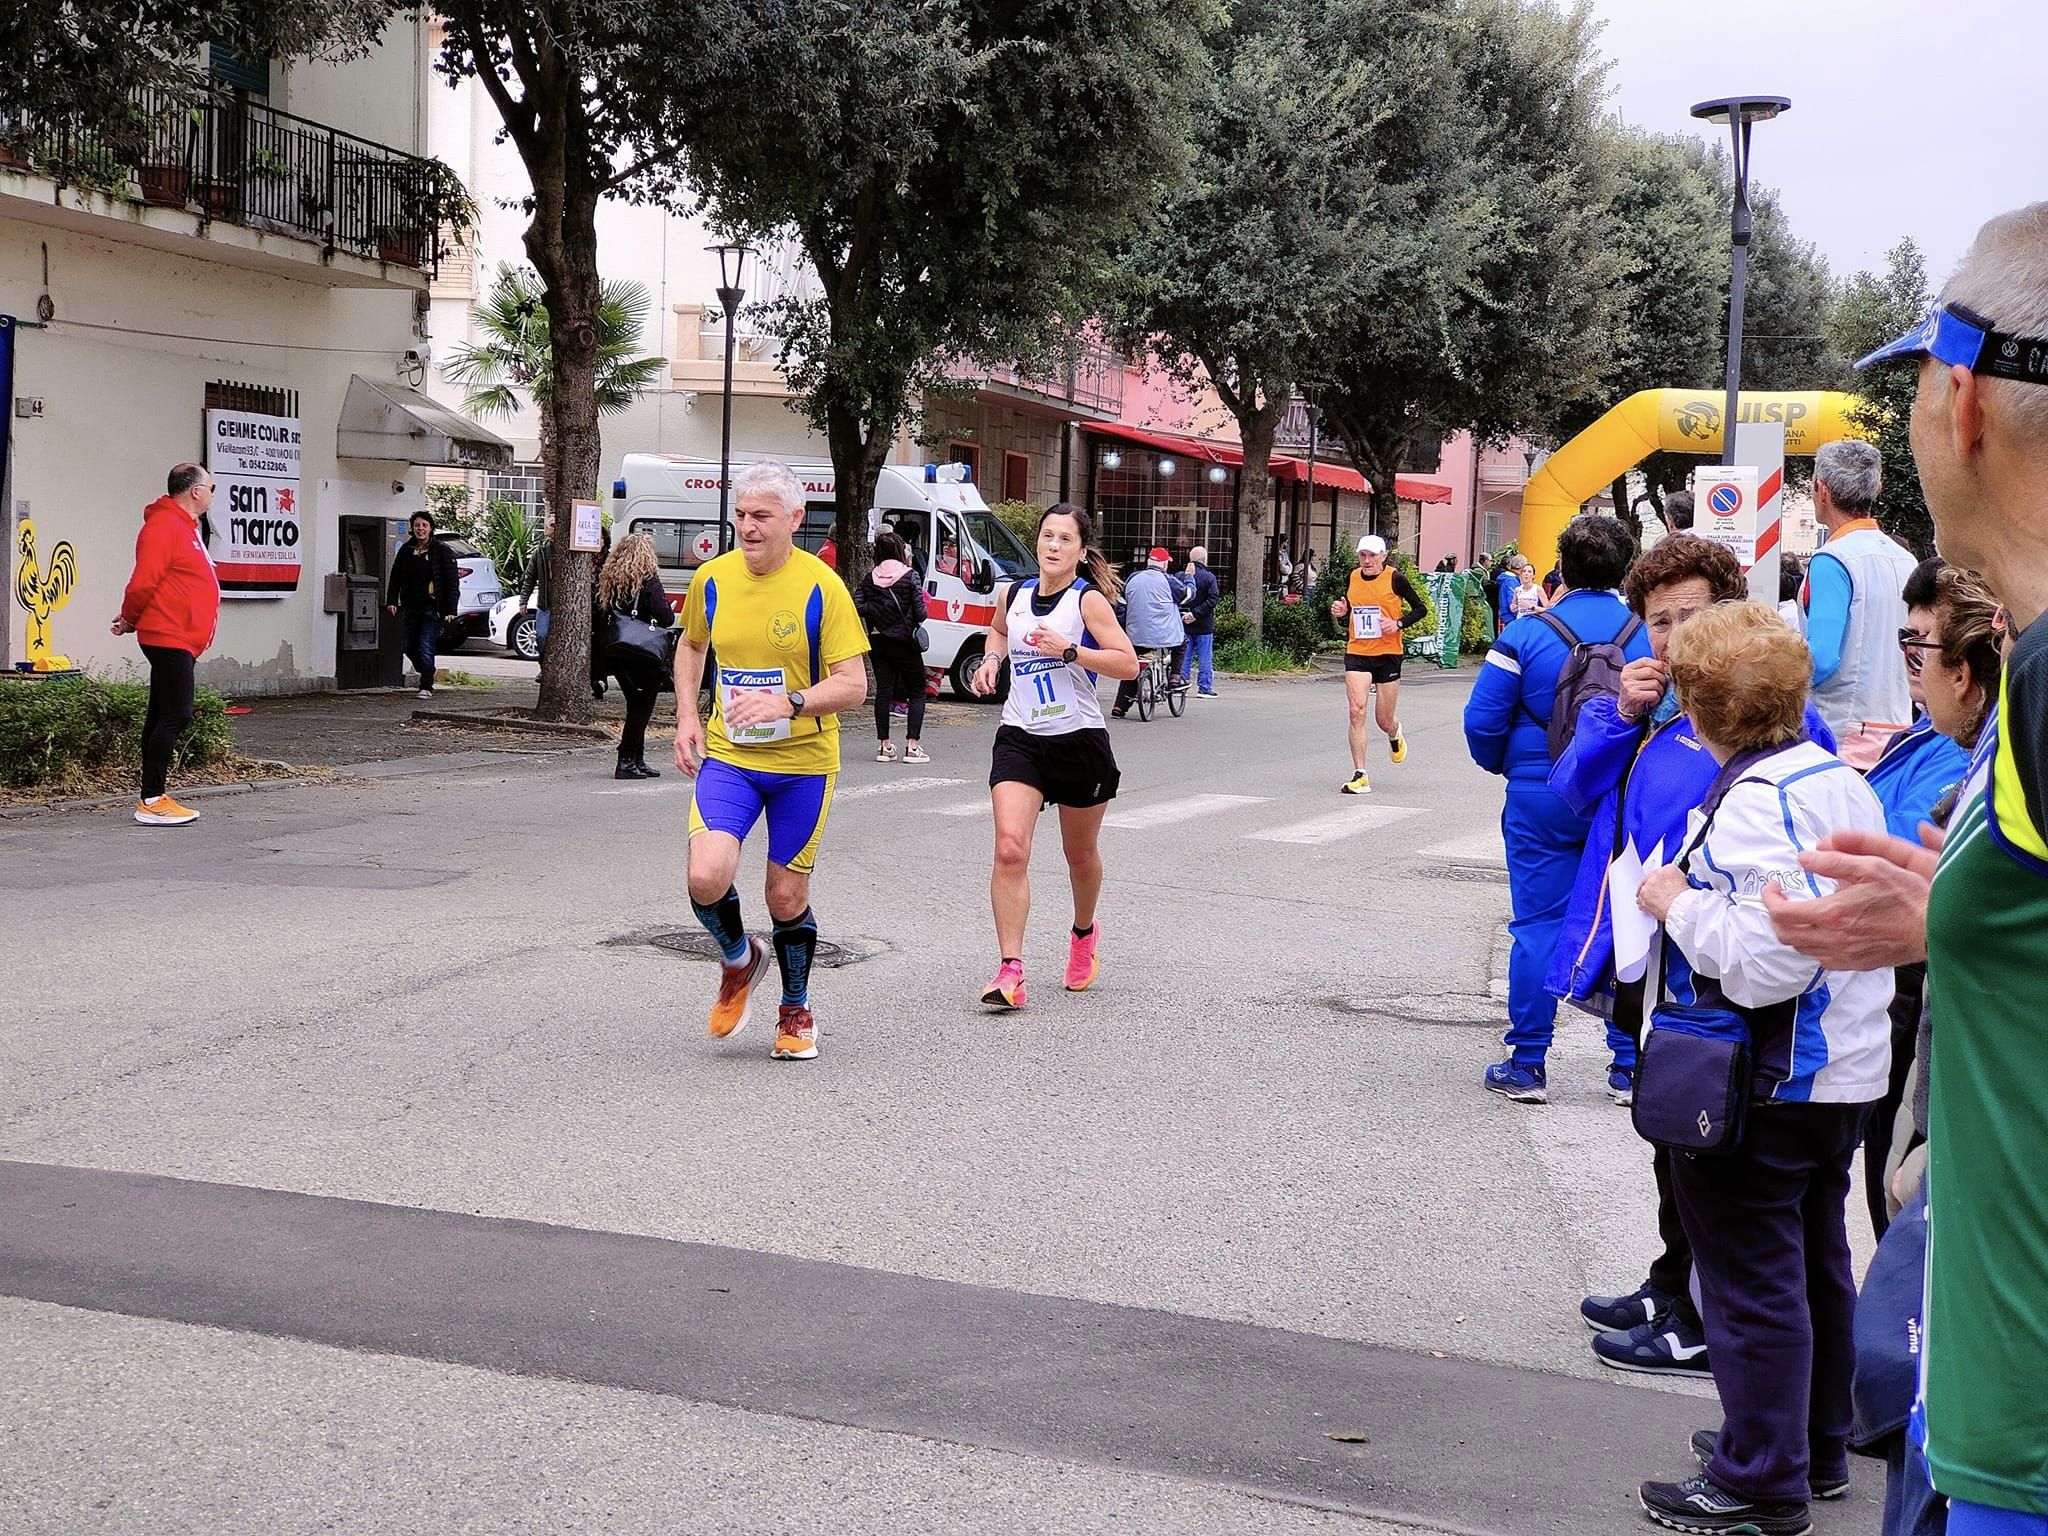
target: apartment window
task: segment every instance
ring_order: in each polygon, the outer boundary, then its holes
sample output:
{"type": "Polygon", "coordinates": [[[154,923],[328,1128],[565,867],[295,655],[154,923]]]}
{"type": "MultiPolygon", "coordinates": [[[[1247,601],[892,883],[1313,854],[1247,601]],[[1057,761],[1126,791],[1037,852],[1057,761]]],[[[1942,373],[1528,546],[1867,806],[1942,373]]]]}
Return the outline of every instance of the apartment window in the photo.
{"type": "Polygon", "coordinates": [[[509,471],[487,471],[484,477],[484,493],[486,500],[509,500],[521,505],[533,516],[540,517],[544,506],[545,493],[540,464],[536,463],[514,464],[509,471]]]}
{"type": "Polygon", "coordinates": [[[954,439],[946,445],[946,462],[969,465],[973,481],[978,485],[982,483],[981,460],[981,449],[979,445],[954,439]]]}
{"type": "Polygon", "coordinates": [[[286,388],[254,385],[230,381],[214,381],[207,384],[204,391],[204,409],[234,411],[291,418],[299,416],[299,396],[296,390],[286,388]]]}
{"type": "Polygon", "coordinates": [[[1502,519],[1499,511],[1487,511],[1482,517],[1482,552],[1490,554],[1502,545],[1502,519]]]}

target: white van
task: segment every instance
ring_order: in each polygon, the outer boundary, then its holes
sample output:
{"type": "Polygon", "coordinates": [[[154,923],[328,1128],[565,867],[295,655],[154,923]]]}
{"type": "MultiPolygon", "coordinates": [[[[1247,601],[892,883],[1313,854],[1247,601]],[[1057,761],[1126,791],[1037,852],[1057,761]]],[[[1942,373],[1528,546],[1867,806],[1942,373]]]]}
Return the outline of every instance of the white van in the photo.
{"type": "MultiPolygon", "coordinates": [[[[902,535],[924,584],[929,614],[927,669],[946,674],[957,697],[970,697],[966,681],[980,658],[984,632],[994,616],[995,593],[1006,582],[1032,573],[1036,560],[988,509],[964,464],[891,465],[882,468],[866,524],[869,539],[886,526],[902,535]]],[[[648,454],[628,454],[613,488],[613,530],[651,534],[670,603],[679,609],[696,567],[717,554],[720,480],[717,461],[648,454]]],[[[803,483],[808,503],[796,543],[829,559],[836,479],[830,463],[796,462],[789,465],[803,483]]]]}

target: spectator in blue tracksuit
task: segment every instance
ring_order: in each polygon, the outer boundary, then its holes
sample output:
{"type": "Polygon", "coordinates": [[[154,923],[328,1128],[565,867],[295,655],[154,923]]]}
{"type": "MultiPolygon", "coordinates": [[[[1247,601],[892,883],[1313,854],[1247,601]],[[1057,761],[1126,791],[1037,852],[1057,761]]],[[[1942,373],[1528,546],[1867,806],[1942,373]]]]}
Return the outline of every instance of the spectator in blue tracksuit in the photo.
{"type": "MultiPolygon", "coordinates": [[[[1595,697],[1582,711],[1575,736],[1552,769],[1549,782],[1575,810],[1590,817],[1590,830],[1547,984],[1551,995],[1609,1019],[1610,1093],[1620,1103],[1632,1102],[1637,1047],[1644,1031],[1644,976],[1623,983],[1616,977],[1607,874],[1611,857],[1629,842],[1646,863],[1664,863],[1679,850],[1690,813],[1701,805],[1719,768],[1678,706],[1663,655],[1680,625],[1716,603],[1744,600],[1748,584],[1738,561],[1726,548],[1690,534],[1674,534],[1638,559],[1626,578],[1625,599],[1646,626],[1653,659],[1633,662],[1624,670],[1619,697],[1595,697]]],[[[1690,1295],[1692,1250],[1677,1212],[1668,1150],[1656,1148],[1652,1156],[1662,1248],[1642,1285],[1628,1294],[1586,1296],[1581,1314],[1596,1331],[1592,1346],[1601,1363],[1626,1371],[1705,1377],[1710,1374],[1703,1324],[1690,1295]]],[[[1834,739],[1816,711],[1808,706],[1805,727],[1817,744],[1831,748],[1834,739]]]]}
{"type": "Polygon", "coordinates": [[[1188,571],[1183,575],[1188,588],[1182,600],[1188,646],[1182,657],[1180,675],[1183,682],[1187,681],[1191,668],[1198,664],[1198,697],[1215,698],[1213,669],[1214,612],[1221,596],[1219,582],[1207,565],[1207,549],[1197,545],[1190,552],[1188,571]]]}
{"type": "MultiPolygon", "coordinates": [[[[1513,910],[1508,985],[1507,1059],[1486,1070],[1485,1087],[1520,1102],[1547,1101],[1546,1055],[1553,1035],[1556,1001],[1544,985],[1587,836],[1587,820],[1550,786],[1549,722],[1558,679],[1573,649],[1542,617],[1531,615],[1509,622],[1489,651],[1464,711],[1464,731],[1473,761],[1507,780],[1502,822],[1513,910]]],[[[1578,517],[1559,536],[1559,560],[1564,586],[1548,610],[1583,644],[1613,643],[1632,618],[1617,591],[1635,554],[1635,540],[1619,519],[1599,515],[1578,517]]],[[[1639,625],[1625,652],[1629,659],[1650,656],[1650,641],[1639,625]]]]}

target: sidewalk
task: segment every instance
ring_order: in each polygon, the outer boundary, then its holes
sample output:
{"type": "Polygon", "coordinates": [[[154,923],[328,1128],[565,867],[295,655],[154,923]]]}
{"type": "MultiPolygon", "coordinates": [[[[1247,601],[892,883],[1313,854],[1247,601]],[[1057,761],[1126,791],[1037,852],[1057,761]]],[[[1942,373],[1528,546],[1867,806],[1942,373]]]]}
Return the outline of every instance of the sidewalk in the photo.
{"type": "MultiPolygon", "coordinates": [[[[440,687],[431,700],[419,699],[413,689],[380,689],[239,700],[250,712],[232,717],[236,749],[242,756],[304,768],[331,767],[517,746],[543,746],[563,750],[603,745],[595,740],[545,732],[513,730],[481,721],[509,710],[531,710],[538,699],[538,681],[495,681],[486,686],[440,687]],[[471,729],[447,716],[480,716],[479,724],[471,729]],[[419,712],[443,718],[416,721],[419,712]]],[[[616,729],[624,708],[615,691],[597,705],[597,723],[616,729]]],[[[655,708],[654,729],[673,730],[673,701],[665,694],[655,708]]]]}

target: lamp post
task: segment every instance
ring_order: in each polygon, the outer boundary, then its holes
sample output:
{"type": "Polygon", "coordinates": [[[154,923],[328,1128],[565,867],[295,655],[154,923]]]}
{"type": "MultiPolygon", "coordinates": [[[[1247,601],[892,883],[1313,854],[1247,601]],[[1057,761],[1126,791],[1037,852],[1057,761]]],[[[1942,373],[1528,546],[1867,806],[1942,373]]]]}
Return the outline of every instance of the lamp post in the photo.
{"type": "Polygon", "coordinates": [[[721,555],[731,548],[730,498],[733,377],[736,347],[736,313],[745,295],[743,284],[746,260],[754,252],[745,244],[718,244],[705,248],[718,256],[721,282],[715,291],[725,315],[724,376],[718,547],[721,555]]]}
{"type": "Polygon", "coordinates": [[[1733,195],[1731,215],[1732,256],[1729,324],[1721,464],[1734,464],[1735,428],[1739,400],[1742,327],[1748,252],[1753,229],[1747,193],[1751,126],[1755,121],[1768,120],[1791,108],[1789,98],[1774,96],[1735,96],[1698,103],[1691,108],[1693,118],[1730,127],[1732,142],[1733,195]]]}

